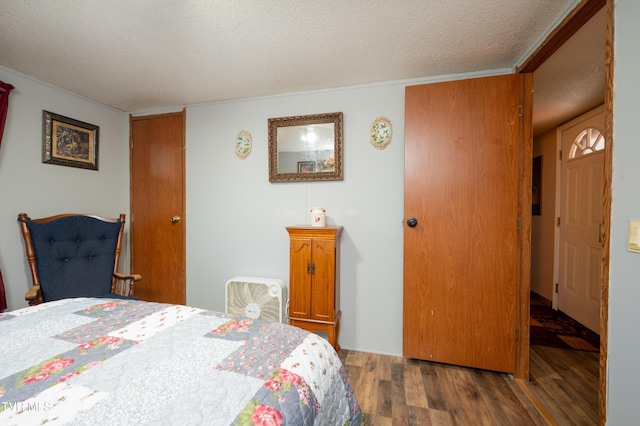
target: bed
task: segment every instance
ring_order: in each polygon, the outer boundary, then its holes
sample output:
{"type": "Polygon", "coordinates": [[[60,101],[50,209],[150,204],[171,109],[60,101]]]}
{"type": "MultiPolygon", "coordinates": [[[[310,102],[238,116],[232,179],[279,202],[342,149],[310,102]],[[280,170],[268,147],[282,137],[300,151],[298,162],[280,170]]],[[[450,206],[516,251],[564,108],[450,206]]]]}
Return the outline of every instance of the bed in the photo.
{"type": "Polygon", "coordinates": [[[62,424],[83,425],[177,424],[182,425],[279,425],[357,425],[365,422],[344,369],[335,351],[322,337],[288,325],[248,319],[186,306],[118,299],[75,298],[55,301],[0,314],[0,425],[62,424]]]}

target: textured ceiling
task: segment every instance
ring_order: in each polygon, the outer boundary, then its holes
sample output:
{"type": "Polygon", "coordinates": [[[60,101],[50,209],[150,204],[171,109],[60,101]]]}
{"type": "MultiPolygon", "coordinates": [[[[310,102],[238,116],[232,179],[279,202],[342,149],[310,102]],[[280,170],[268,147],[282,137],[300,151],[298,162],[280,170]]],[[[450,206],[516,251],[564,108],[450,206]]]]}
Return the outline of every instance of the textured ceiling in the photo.
{"type": "Polygon", "coordinates": [[[535,130],[537,134],[556,127],[579,114],[590,110],[604,102],[605,81],[605,64],[606,12],[602,9],[534,72],[534,98],[535,130]]]}
{"type": "Polygon", "coordinates": [[[528,56],[558,22],[577,4],[579,0],[323,0],[273,1],[251,0],[107,0],[97,1],[75,0],[1,0],[0,5],[0,66],[7,68],[126,112],[156,109],[225,100],[481,71],[513,69],[528,56]]]}

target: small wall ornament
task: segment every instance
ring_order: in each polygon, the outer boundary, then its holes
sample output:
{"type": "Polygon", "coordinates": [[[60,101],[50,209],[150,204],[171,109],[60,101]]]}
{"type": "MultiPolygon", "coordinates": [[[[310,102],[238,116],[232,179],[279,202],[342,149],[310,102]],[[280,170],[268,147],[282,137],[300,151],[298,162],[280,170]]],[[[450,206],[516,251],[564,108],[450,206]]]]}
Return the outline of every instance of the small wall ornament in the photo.
{"type": "Polygon", "coordinates": [[[245,159],[250,154],[252,146],[252,137],[250,133],[246,130],[242,130],[236,135],[234,147],[235,152],[237,156],[241,159],[245,159]]]}
{"type": "Polygon", "coordinates": [[[391,142],[392,128],[390,120],[385,117],[377,117],[373,122],[371,126],[370,135],[370,141],[373,146],[377,149],[381,150],[386,148],[386,146],[391,142]]]}

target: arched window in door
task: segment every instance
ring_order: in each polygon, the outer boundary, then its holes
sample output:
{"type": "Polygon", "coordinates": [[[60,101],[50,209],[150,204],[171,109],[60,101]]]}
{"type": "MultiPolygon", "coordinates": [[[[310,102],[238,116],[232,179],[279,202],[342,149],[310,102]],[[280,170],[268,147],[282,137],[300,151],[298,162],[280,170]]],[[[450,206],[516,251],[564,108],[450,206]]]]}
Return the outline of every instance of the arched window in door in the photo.
{"type": "Polygon", "coordinates": [[[579,133],[572,145],[569,154],[569,159],[577,158],[578,157],[591,154],[604,149],[605,145],[605,140],[603,135],[597,128],[589,127],[579,133]]]}

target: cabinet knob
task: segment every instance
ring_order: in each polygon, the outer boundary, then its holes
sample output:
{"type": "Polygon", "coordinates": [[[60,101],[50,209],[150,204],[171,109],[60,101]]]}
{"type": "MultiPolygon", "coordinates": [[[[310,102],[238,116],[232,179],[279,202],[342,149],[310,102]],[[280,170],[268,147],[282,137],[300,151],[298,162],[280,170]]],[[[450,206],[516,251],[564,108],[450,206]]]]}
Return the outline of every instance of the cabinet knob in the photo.
{"type": "Polygon", "coordinates": [[[412,228],[418,225],[418,221],[415,217],[411,217],[407,219],[407,225],[412,228]]]}

